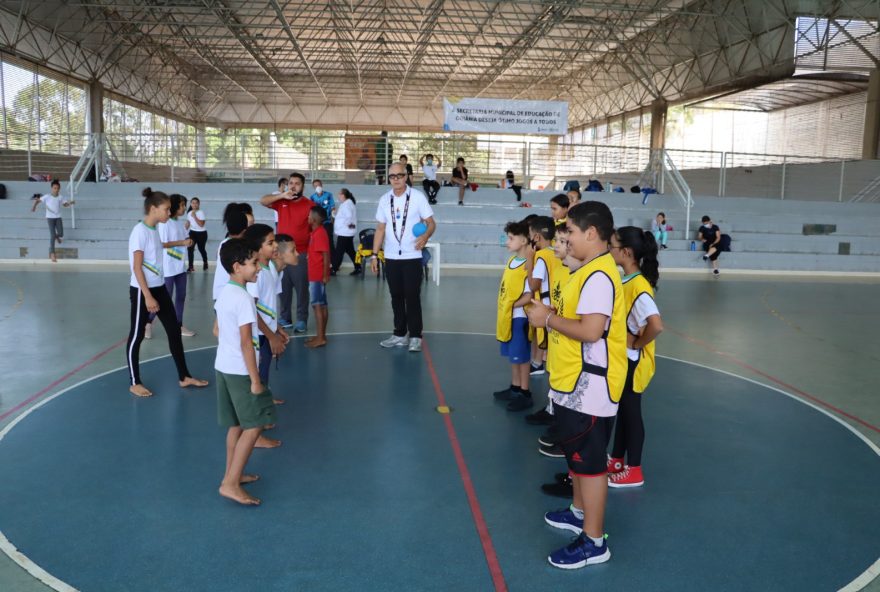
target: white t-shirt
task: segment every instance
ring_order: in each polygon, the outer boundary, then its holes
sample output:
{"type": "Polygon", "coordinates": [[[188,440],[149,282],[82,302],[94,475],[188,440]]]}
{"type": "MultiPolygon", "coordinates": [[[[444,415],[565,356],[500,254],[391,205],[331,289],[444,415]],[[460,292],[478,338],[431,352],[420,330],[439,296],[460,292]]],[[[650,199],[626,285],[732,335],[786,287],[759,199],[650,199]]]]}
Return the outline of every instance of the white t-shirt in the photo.
{"type": "Polygon", "coordinates": [[[424,164],[422,168],[425,179],[435,181],[438,168],[436,165],[430,165],[424,164]]]}
{"type": "Polygon", "coordinates": [[[418,223],[434,215],[425,195],[417,189],[409,188],[400,196],[394,196],[391,190],[380,198],[375,221],[385,224],[385,238],[383,247],[385,259],[399,260],[420,259],[423,255],[415,247],[417,238],[411,230],[418,223]],[[411,196],[404,226],[404,211],[406,207],[407,195],[411,196]],[[395,236],[394,223],[396,223],[397,236],[395,236]]]}
{"type": "Polygon", "coordinates": [[[44,205],[46,209],[45,217],[47,218],[54,219],[61,218],[61,207],[65,200],[60,195],[56,197],[49,194],[41,196],[40,200],[44,205]]]}
{"type": "MultiPolygon", "coordinates": [[[[562,394],[550,389],[550,397],[554,403],[579,412],[599,417],[610,417],[617,414],[618,404],[610,400],[606,378],[582,372],[572,393],[562,394]]],[[[607,316],[605,329],[608,329],[613,311],[614,287],[610,278],[603,273],[595,273],[585,283],[581,291],[576,311],[577,315],[600,314],[607,316]]],[[[584,343],[582,349],[584,362],[607,368],[607,346],[604,340],[592,343],[584,343]]]]}
{"type": "Polygon", "coordinates": [[[157,229],[140,222],[132,230],[129,240],[129,260],[131,272],[130,287],[139,287],[134,271],[134,252],[143,251],[143,261],[142,268],[148,287],[152,288],[164,285],[163,264],[163,258],[161,242],[157,229]]]}
{"type": "MultiPolygon", "coordinates": [[[[513,307],[512,316],[513,319],[520,318],[528,318],[523,307],[513,307]]],[[[511,262],[510,269],[516,269],[526,264],[526,259],[520,259],[514,258],[511,262]]],[[[528,276],[524,282],[523,290],[520,295],[521,296],[530,290],[528,279],[528,276]]]]}
{"type": "MultiPolygon", "coordinates": [[[[647,293],[642,293],[635,301],[627,317],[627,327],[629,332],[637,335],[641,329],[646,326],[648,317],[655,315],[659,315],[659,311],[653,298],[647,293]]],[[[630,360],[638,361],[639,357],[639,350],[634,350],[627,347],[627,355],[630,360]]]]}
{"type": "Polygon", "coordinates": [[[251,323],[255,351],[259,349],[256,336],[256,309],[254,300],[241,285],[227,282],[223,287],[215,304],[215,308],[219,332],[215,368],[219,372],[236,375],[249,375],[241,348],[240,327],[247,324],[251,323]]]}
{"type": "MultiPolygon", "coordinates": [[[[163,248],[163,271],[165,277],[172,277],[186,272],[187,247],[181,246],[171,247],[163,248]]],[[[182,220],[172,218],[165,223],[159,223],[157,227],[161,242],[163,243],[175,242],[187,239],[188,235],[185,228],[182,220]]]]}
{"type": "MultiPolygon", "coordinates": [[[[281,292],[281,274],[276,270],[274,262],[270,261],[267,267],[261,267],[256,282],[247,283],[247,292],[256,300],[256,307],[259,314],[268,327],[273,331],[277,331],[278,323],[278,296],[281,292]]],[[[255,335],[263,335],[257,323],[255,335]]]]}
{"type": "MultiPolygon", "coordinates": [[[[536,258],[535,261],[532,275],[532,279],[536,279],[541,281],[540,293],[549,293],[549,274],[546,263],[542,258],[536,258]]],[[[543,303],[549,306],[550,302],[549,296],[541,299],[543,303]]]]}
{"type": "Polygon", "coordinates": [[[229,274],[222,265],[220,258],[220,250],[225,242],[230,239],[226,238],[218,246],[216,260],[214,280],[213,279],[212,297],[214,301],[218,300],[220,293],[229,280],[229,274]]]}
{"type": "Polygon", "coordinates": [[[201,209],[196,211],[191,211],[187,214],[187,218],[190,226],[189,230],[196,232],[207,232],[207,225],[203,226],[199,226],[195,219],[206,221],[205,215],[201,209]]]}
{"type": "Polygon", "coordinates": [[[349,198],[339,204],[334,221],[334,235],[339,236],[352,237],[356,235],[356,227],[357,221],[356,206],[349,198]],[[355,228],[349,228],[349,225],[355,225],[355,228]]]}

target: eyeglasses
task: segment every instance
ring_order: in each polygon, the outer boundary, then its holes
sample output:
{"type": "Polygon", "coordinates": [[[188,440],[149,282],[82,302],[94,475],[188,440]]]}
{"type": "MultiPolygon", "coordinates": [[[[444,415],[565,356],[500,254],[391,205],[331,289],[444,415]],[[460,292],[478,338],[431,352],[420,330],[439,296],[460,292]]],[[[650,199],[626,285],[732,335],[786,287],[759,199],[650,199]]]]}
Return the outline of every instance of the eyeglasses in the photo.
{"type": "Polygon", "coordinates": [[[406,174],[389,174],[388,176],[390,180],[394,180],[406,178],[406,174]]]}

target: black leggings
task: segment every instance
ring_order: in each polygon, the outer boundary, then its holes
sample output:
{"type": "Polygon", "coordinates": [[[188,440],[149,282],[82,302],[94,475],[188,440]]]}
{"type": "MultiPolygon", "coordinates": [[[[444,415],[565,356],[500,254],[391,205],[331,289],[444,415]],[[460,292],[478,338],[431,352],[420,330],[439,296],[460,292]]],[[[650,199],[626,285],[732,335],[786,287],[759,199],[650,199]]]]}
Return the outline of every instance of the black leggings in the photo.
{"type": "MultiPolygon", "coordinates": [[[[167,334],[168,338],[169,348],[177,368],[179,381],[190,376],[185,359],[180,327],[173,303],[164,285],[158,287],[150,288],[151,295],[159,303],[159,310],[157,315],[167,334]]],[[[139,349],[145,333],[145,328],[150,316],[147,310],[144,296],[140,288],[130,287],[131,313],[131,327],[126,346],[126,355],[129,372],[130,385],[141,384],[139,369],[139,349]]]]}
{"type": "Polygon", "coordinates": [[[522,186],[516,185],[509,186],[514,192],[516,196],[517,200],[517,202],[520,202],[522,198],[522,186]]]}
{"type": "Polygon", "coordinates": [[[197,247],[203,260],[204,268],[207,269],[208,265],[208,260],[206,246],[208,235],[207,231],[194,231],[190,230],[189,236],[193,241],[193,246],[188,247],[189,269],[194,269],[194,258],[195,248],[197,247]]]}
{"type": "Polygon", "coordinates": [[[629,365],[626,381],[620,401],[617,416],[617,424],[614,439],[614,443],[611,456],[618,459],[626,457],[626,464],[635,467],[641,466],[641,460],[645,437],[645,432],[641,409],[641,402],[642,394],[633,392],[633,381],[634,373],[637,363],[628,359],[629,365]]]}
{"type": "Polygon", "coordinates": [[[440,188],[440,184],[435,180],[423,179],[423,187],[428,198],[432,202],[436,200],[437,194],[440,188]]]}
{"type": "Polygon", "coordinates": [[[353,236],[341,236],[337,235],[335,249],[332,255],[332,269],[338,272],[344,257],[347,254],[353,263],[356,270],[360,268],[360,264],[356,263],[355,259],[356,255],[355,249],[353,244],[354,238],[353,236]]]}

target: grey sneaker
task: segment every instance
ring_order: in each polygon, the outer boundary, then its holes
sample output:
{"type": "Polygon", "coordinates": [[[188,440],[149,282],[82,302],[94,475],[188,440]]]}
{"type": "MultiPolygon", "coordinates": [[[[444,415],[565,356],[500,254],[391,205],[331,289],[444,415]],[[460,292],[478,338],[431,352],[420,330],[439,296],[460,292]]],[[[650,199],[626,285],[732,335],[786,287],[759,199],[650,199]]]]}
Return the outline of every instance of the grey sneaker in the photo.
{"type": "Polygon", "coordinates": [[[420,352],[422,349],[422,338],[410,338],[409,341],[409,349],[408,347],[409,352],[420,352]]]}
{"type": "Polygon", "coordinates": [[[380,342],[380,346],[384,348],[402,347],[408,345],[409,341],[406,336],[397,336],[393,335],[387,339],[380,342]]]}
{"type": "Polygon", "coordinates": [[[145,330],[144,339],[148,339],[146,340],[152,339],[152,323],[148,322],[145,327],[145,330]]]}

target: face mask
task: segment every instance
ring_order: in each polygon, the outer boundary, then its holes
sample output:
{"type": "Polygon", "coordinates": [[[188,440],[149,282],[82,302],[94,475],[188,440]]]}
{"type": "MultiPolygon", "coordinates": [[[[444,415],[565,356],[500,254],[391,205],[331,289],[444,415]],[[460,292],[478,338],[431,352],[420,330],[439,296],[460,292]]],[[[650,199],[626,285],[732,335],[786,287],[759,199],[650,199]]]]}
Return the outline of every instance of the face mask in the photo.
{"type": "Polygon", "coordinates": [[[712,224],[711,223],[707,223],[703,225],[706,228],[711,228],[712,226],[712,224]]]}
{"type": "Polygon", "coordinates": [[[320,186],[319,185],[316,189],[316,193],[319,195],[321,195],[323,192],[323,188],[320,186]]]}
{"type": "Polygon", "coordinates": [[[431,160],[433,159],[427,159],[427,161],[426,162],[428,166],[431,166],[433,161],[431,160]]]}

